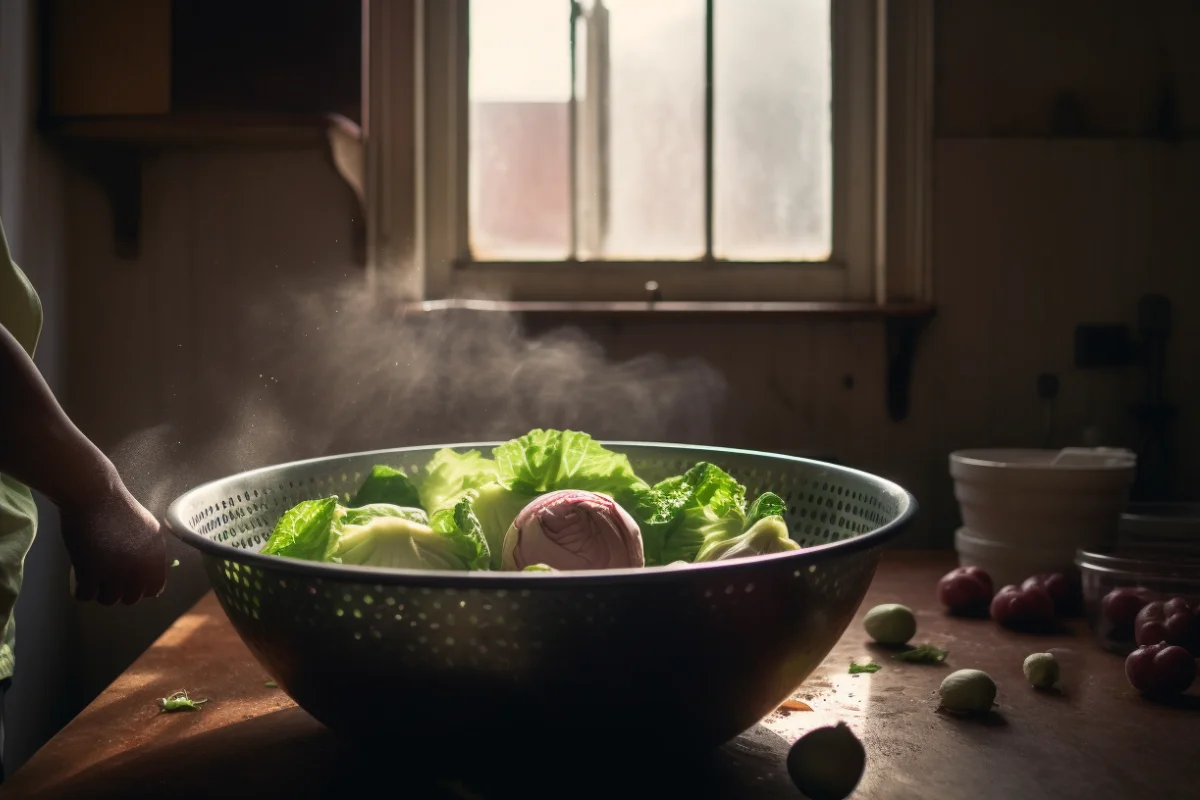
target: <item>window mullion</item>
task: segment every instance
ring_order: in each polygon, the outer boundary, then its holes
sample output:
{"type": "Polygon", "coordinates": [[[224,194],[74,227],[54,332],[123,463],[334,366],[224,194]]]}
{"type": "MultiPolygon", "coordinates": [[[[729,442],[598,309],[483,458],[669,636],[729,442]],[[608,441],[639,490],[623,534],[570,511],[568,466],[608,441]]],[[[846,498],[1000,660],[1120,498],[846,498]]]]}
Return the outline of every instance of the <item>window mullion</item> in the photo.
{"type": "Polygon", "coordinates": [[[579,0],[570,0],[570,96],[568,109],[569,175],[570,228],[569,259],[579,259],[579,200],[580,196],[579,175],[578,80],[577,43],[577,30],[581,16],[581,8],[579,0]]]}
{"type": "Polygon", "coordinates": [[[704,257],[705,261],[713,259],[714,201],[714,38],[714,0],[705,0],[705,49],[704,150],[704,228],[705,244],[704,257]]]}
{"type": "MultiPolygon", "coordinates": [[[[608,12],[602,0],[593,0],[590,4],[583,6],[579,17],[586,29],[582,39],[583,47],[582,68],[582,98],[579,97],[580,82],[576,83],[574,104],[576,120],[576,133],[572,144],[575,151],[575,172],[574,213],[578,231],[576,258],[589,260],[602,257],[607,224],[609,195],[607,162],[608,96],[608,12]]],[[[579,43],[578,26],[576,32],[576,51],[579,43]]]]}

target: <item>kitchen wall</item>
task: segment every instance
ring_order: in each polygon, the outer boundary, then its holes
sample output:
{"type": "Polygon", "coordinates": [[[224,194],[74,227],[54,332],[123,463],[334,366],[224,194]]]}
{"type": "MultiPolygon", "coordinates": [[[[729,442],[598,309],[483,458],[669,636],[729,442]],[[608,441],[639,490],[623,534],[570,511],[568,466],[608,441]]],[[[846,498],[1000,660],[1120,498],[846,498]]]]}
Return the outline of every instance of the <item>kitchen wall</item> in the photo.
{"type": "MultiPolygon", "coordinates": [[[[1132,433],[1126,408],[1138,398],[1140,375],[1134,370],[1083,372],[1072,367],[1072,329],[1079,322],[1132,322],[1142,292],[1164,292],[1174,302],[1175,322],[1168,362],[1168,394],[1181,408],[1175,440],[1180,494],[1200,495],[1200,318],[1194,208],[1200,207],[1200,141],[1169,143],[1137,138],[1155,117],[1162,74],[1174,78],[1181,131],[1196,128],[1196,57],[1160,43],[1157,32],[1187,30],[1194,7],[1183,2],[1154,4],[1169,25],[1113,24],[1120,2],[938,2],[938,137],[934,154],[934,257],[937,316],[919,343],[909,418],[894,424],[886,412],[884,328],[874,321],[588,322],[582,324],[617,359],[652,351],[707,358],[732,388],[707,441],[737,446],[820,452],[898,480],[918,495],[924,510],[906,544],[949,546],[957,518],[946,470],[946,453],[960,447],[1041,444],[1046,416],[1034,389],[1037,374],[1050,371],[1062,379],[1054,421],[1054,444],[1127,443],[1132,433]],[[1056,49],[1070,30],[1087,30],[1088,46],[1056,49]]],[[[48,302],[48,315],[59,329],[67,405],[85,430],[113,450],[136,490],[157,506],[179,486],[231,469],[338,448],[338,438],[311,439],[300,426],[270,415],[246,421],[235,436],[204,423],[244,394],[260,395],[277,381],[310,380],[314,396],[329,396],[324,374],[272,375],[270,352],[313,346],[288,328],[289,305],[277,301],[280,287],[314,291],[356,279],[346,190],[317,150],[160,154],[146,164],[143,254],[134,262],[113,257],[108,207],[96,186],[74,170],[66,175],[63,197],[66,278],[60,300],[48,302]],[[172,420],[189,420],[191,428],[135,437],[137,431],[172,420]]],[[[90,697],[204,589],[196,561],[176,548],[183,562],[165,599],[133,609],[85,609],[82,614],[79,691],[90,697]]],[[[378,429],[378,445],[440,441],[444,432],[429,424],[414,432],[400,422],[378,429]]],[[[31,673],[53,663],[50,653],[30,653],[31,643],[20,656],[31,673]]],[[[24,260],[57,262],[26,240],[24,260]]],[[[51,564],[52,539],[44,536],[36,556],[51,564]]],[[[53,239],[39,245],[57,254],[53,239]]]]}

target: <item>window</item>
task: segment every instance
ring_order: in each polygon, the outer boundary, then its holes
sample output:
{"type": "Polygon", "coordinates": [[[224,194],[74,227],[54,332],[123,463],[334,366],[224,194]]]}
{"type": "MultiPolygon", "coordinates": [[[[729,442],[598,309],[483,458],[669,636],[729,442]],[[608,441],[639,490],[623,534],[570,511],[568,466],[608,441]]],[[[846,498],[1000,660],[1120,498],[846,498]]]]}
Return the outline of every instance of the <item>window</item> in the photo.
{"type": "Polygon", "coordinates": [[[899,296],[917,300],[923,285],[924,97],[927,0],[905,3],[889,13],[887,0],[413,0],[410,26],[394,18],[396,2],[372,0],[367,153],[376,152],[376,177],[394,189],[377,195],[412,199],[367,216],[391,233],[374,241],[413,241],[409,249],[383,247],[379,266],[402,271],[421,300],[481,295],[520,300],[826,300],[884,302],[899,296]],[[386,154],[413,159],[412,170],[385,166],[386,154]],[[401,109],[417,112],[406,123],[401,109]]]}

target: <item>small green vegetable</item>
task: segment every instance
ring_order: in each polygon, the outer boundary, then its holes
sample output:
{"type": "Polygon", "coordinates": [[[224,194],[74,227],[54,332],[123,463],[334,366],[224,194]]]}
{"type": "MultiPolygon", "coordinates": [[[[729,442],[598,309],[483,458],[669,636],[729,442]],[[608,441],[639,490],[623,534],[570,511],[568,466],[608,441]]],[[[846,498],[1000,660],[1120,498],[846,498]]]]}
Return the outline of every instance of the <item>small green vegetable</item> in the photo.
{"type": "Polygon", "coordinates": [[[527,572],[542,572],[551,573],[559,571],[545,564],[539,564],[532,564],[524,567],[522,571],[527,572]]]}
{"type": "Polygon", "coordinates": [[[1060,666],[1052,653],[1033,653],[1025,659],[1023,665],[1023,671],[1032,686],[1038,689],[1050,689],[1058,682],[1060,675],[1060,666]]]}
{"type": "Polygon", "coordinates": [[[782,499],[774,493],[766,492],[758,496],[747,510],[745,528],[747,530],[760,520],[772,516],[784,516],[786,507],[782,499]]]}
{"type": "Polygon", "coordinates": [[[974,669],[964,669],[955,672],[945,678],[939,689],[942,707],[951,711],[966,713],[988,712],[994,704],[997,688],[992,678],[985,672],[974,669]]]}
{"type": "Polygon", "coordinates": [[[419,494],[422,507],[432,513],[440,508],[453,506],[458,496],[467,489],[478,489],[499,479],[494,462],[482,456],[478,450],[472,450],[461,454],[453,450],[444,449],[438,451],[426,466],[424,475],[419,482],[419,494]]]}
{"type": "Polygon", "coordinates": [[[180,561],[178,559],[174,559],[171,565],[172,568],[178,567],[180,565],[180,561]]]}
{"type": "Polygon", "coordinates": [[[869,662],[861,665],[852,661],[849,668],[849,674],[872,673],[879,671],[881,667],[873,662],[869,662]]]}
{"type": "Polygon", "coordinates": [[[801,549],[799,545],[790,539],[786,523],[780,516],[772,516],[761,519],[745,532],[730,538],[716,537],[707,539],[695,558],[696,563],[736,559],[801,549]]]}
{"type": "Polygon", "coordinates": [[[853,732],[843,723],[839,722],[836,726],[819,728],[807,733],[794,743],[787,757],[787,769],[794,783],[804,795],[812,800],[841,800],[851,795],[865,771],[865,749],[853,732]]]}
{"type": "Polygon", "coordinates": [[[409,508],[419,508],[421,501],[417,490],[407,475],[402,471],[383,465],[375,465],[350,502],[349,507],[354,508],[375,504],[386,504],[409,508]]]}
{"type": "Polygon", "coordinates": [[[708,462],[698,462],[685,473],[662,481],[652,487],[635,487],[630,490],[635,499],[632,514],[638,522],[642,534],[647,565],[654,566],[681,560],[688,562],[717,559],[698,556],[703,550],[747,531],[745,508],[745,487],[720,468],[708,462]]]}
{"type": "Polygon", "coordinates": [[[948,655],[947,651],[928,644],[922,644],[892,657],[896,660],[912,663],[932,664],[943,662],[948,655]]]}
{"type": "Polygon", "coordinates": [[[267,680],[264,685],[268,688],[278,688],[277,683],[272,680],[267,680]]]}
{"type": "Polygon", "coordinates": [[[316,561],[324,560],[336,518],[340,517],[337,498],[332,496],[321,499],[304,501],[291,508],[278,520],[270,537],[260,552],[265,555],[276,555],[316,561]]]}
{"type": "Polygon", "coordinates": [[[165,698],[161,698],[159,702],[163,712],[174,712],[186,710],[199,710],[202,705],[209,701],[205,699],[192,700],[184,689],[165,698]]]}
{"type": "Polygon", "coordinates": [[[902,645],[908,642],[916,632],[917,626],[914,613],[908,607],[898,604],[883,604],[873,608],[864,616],[863,625],[869,636],[879,643],[887,645],[902,645]]]}

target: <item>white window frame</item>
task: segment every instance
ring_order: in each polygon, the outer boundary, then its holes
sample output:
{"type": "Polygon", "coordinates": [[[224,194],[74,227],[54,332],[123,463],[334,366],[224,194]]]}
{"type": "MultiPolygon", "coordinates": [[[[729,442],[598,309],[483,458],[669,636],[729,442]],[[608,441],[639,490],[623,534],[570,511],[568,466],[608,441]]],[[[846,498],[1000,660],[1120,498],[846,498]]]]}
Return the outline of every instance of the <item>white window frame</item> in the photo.
{"type": "Polygon", "coordinates": [[[408,300],[500,299],[514,301],[589,302],[665,300],[691,302],[840,302],[884,306],[898,302],[931,300],[928,254],[929,151],[931,146],[932,0],[832,0],[834,71],[833,113],[835,134],[833,252],[830,262],[632,261],[470,262],[467,189],[468,117],[468,0],[366,0],[365,112],[368,266],[374,278],[389,281],[408,300]],[[648,283],[657,284],[658,294],[651,298],[648,283]]]}

